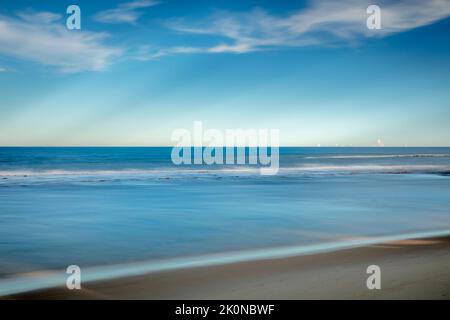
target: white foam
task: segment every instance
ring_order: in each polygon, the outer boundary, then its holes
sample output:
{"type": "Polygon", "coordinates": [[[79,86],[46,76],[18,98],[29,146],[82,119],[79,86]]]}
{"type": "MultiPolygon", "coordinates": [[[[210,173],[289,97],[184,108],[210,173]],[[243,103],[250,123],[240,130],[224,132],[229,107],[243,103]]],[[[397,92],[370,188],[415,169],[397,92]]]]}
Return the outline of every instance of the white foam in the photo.
{"type": "Polygon", "coordinates": [[[366,159],[389,158],[435,158],[450,157],[450,154],[386,154],[384,155],[340,155],[330,156],[326,155],[320,156],[308,156],[304,158],[306,159],[366,159]]]}
{"type": "MultiPolygon", "coordinates": [[[[230,167],[223,167],[219,168],[215,167],[210,168],[203,166],[197,169],[189,168],[163,169],[142,170],[138,169],[110,170],[52,170],[30,171],[4,170],[0,172],[0,177],[16,177],[20,178],[35,177],[54,177],[99,176],[153,176],[168,175],[189,174],[193,175],[212,174],[253,174],[251,173],[259,174],[260,167],[256,166],[230,167]]],[[[345,165],[330,165],[308,164],[299,166],[283,167],[279,169],[280,173],[325,172],[357,172],[361,173],[366,172],[370,173],[405,172],[419,172],[428,173],[450,171],[450,166],[446,165],[345,165]]]]}

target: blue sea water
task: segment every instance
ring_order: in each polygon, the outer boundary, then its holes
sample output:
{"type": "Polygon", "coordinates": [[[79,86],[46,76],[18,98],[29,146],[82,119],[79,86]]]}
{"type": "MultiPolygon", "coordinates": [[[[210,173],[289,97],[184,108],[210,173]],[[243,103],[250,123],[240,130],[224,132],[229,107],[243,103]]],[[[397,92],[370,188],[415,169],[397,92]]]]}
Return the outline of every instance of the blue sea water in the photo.
{"type": "Polygon", "coordinates": [[[171,148],[93,147],[17,148],[1,147],[0,152],[0,278],[26,272],[62,268],[74,264],[84,267],[147,261],[295,245],[299,246],[344,241],[351,239],[450,229],[450,148],[280,148],[280,170],[276,176],[262,176],[256,166],[210,166],[206,165],[176,166],[170,161],[171,148]]]}

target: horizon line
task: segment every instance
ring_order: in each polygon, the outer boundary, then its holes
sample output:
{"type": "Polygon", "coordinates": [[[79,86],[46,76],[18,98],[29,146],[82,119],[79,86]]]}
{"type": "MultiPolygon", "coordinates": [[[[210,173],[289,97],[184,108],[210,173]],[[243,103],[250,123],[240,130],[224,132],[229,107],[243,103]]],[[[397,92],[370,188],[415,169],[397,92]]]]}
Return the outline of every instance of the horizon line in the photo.
{"type": "MultiPolygon", "coordinates": [[[[172,148],[176,147],[183,148],[200,148],[195,146],[183,146],[161,145],[0,145],[0,148],[172,148]]],[[[391,146],[359,145],[352,146],[340,145],[336,146],[328,145],[317,146],[309,145],[285,145],[281,146],[275,146],[281,148],[375,148],[379,149],[388,148],[450,148],[450,145],[436,145],[432,146],[416,145],[395,145],[391,146]]],[[[202,148],[206,147],[215,148],[239,148],[262,147],[260,146],[211,146],[201,146],[202,148]]],[[[276,147],[274,146],[266,146],[269,147],[276,147]]]]}

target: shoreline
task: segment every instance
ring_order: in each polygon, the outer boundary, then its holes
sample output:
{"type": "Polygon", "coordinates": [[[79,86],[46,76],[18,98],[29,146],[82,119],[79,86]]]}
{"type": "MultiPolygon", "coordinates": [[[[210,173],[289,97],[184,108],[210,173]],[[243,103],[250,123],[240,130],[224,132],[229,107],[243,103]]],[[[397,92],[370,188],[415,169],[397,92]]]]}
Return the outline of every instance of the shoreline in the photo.
{"type": "Polygon", "coordinates": [[[373,299],[450,299],[450,237],[448,233],[444,236],[414,237],[355,245],[327,251],[264,258],[212,264],[188,265],[182,268],[178,267],[139,273],[113,277],[82,282],[82,290],[68,290],[59,286],[3,296],[3,298],[22,299],[373,299]],[[367,277],[366,270],[368,266],[375,264],[381,267],[382,290],[368,290],[366,286],[367,277]]]}

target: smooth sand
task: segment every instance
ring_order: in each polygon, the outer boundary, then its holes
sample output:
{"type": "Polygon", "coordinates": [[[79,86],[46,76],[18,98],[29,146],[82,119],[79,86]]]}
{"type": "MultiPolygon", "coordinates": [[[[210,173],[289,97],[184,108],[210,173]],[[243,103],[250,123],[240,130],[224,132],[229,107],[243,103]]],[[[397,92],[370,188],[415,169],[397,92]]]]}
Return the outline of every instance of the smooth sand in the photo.
{"type": "Polygon", "coordinates": [[[450,299],[450,237],[425,239],[407,240],[384,244],[283,259],[258,261],[154,273],[146,275],[93,283],[86,283],[81,290],[70,290],[60,288],[44,290],[10,297],[22,299],[450,299]],[[381,290],[368,290],[366,286],[366,267],[376,264],[381,267],[381,290]]]}

